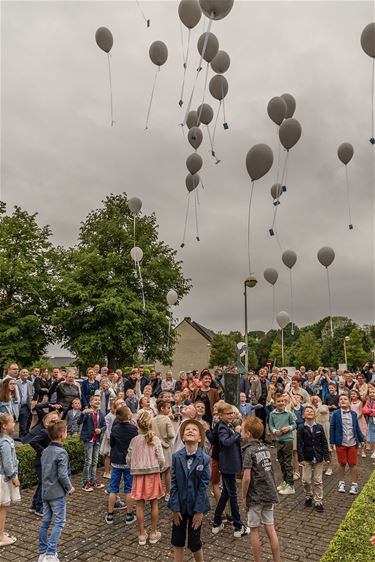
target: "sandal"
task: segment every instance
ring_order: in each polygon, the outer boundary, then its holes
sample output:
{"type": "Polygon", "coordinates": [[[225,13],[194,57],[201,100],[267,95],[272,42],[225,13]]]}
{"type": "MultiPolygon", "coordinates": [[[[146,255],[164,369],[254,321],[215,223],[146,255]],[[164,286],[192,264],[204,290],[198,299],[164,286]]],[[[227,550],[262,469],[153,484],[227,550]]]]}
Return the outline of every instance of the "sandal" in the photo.
{"type": "Polygon", "coordinates": [[[150,534],[150,538],[149,540],[150,544],[156,544],[161,538],[161,532],[157,531],[155,535],[151,536],[150,534]]]}
{"type": "Polygon", "coordinates": [[[148,537],[147,533],[144,535],[139,535],[138,540],[139,545],[141,546],[145,546],[147,542],[148,537]]]}
{"type": "Polygon", "coordinates": [[[0,541],[0,547],[7,546],[12,544],[16,542],[16,537],[11,536],[5,533],[4,534],[5,537],[6,535],[7,539],[5,540],[0,541]]]}

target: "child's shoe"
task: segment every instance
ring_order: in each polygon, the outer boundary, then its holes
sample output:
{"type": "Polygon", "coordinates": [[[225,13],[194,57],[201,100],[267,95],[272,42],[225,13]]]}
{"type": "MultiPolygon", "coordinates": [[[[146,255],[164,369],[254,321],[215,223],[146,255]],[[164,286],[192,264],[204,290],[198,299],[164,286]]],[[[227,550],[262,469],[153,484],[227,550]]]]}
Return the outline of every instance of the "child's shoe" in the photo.
{"type": "Polygon", "coordinates": [[[277,486],[277,491],[283,490],[287,485],[285,481],[281,482],[281,484],[277,486]]]}
{"type": "Polygon", "coordinates": [[[294,472],[293,476],[293,480],[295,481],[299,479],[300,479],[301,476],[299,472],[294,472]]]}
{"type": "Polygon", "coordinates": [[[116,501],[114,507],[115,510],[122,510],[126,509],[126,503],[119,499],[117,500],[116,501]]]}
{"type": "Polygon", "coordinates": [[[279,493],[279,494],[284,495],[290,495],[295,494],[295,489],[294,487],[290,485],[286,485],[286,487],[280,490],[279,493]]]}
{"type": "Polygon", "coordinates": [[[319,513],[320,513],[324,512],[324,508],[322,504],[315,504],[315,510],[319,513]]]}
{"type": "Polygon", "coordinates": [[[83,485],[82,490],[86,492],[91,492],[93,491],[93,487],[91,486],[90,482],[87,482],[83,485]]]}
{"type": "Polygon", "coordinates": [[[45,556],[45,554],[40,554],[38,560],[38,562],[44,562],[45,556]]]}
{"type": "Polygon", "coordinates": [[[361,453],[362,458],[366,458],[367,454],[366,456],[366,449],[363,448],[362,451],[362,455],[361,453]]]}
{"type": "Polygon", "coordinates": [[[106,517],[105,515],[105,520],[107,524],[113,524],[114,518],[114,514],[112,513],[107,513],[106,517]]]}
{"type": "Polygon", "coordinates": [[[165,494],[164,500],[166,501],[164,502],[169,502],[170,496],[170,494],[165,494]]]}
{"type": "Polygon", "coordinates": [[[43,561],[44,562],[59,562],[59,559],[57,558],[57,554],[53,555],[45,555],[43,561]]]}
{"type": "Polygon", "coordinates": [[[155,535],[151,535],[150,533],[150,537],[149,540],[150,544],[155,544],[161,539],[161,535],[162,536],[160,531],[157,531],[155,535]]]}
{"type": "Polygon", "coordinates": [[[371,457],[371,459],[375,459],[375,450],[371,455],[370,459],[371,457]]]}
{"type": "Polygon", "coordinates": [[[221,524],[217,526],[213,526],[212,528],[212,532],[213,534],[217,534],[221,532],[224,528],[224,523],[221,523],[221,524]]]}
{"type": "Polygon", "coordinates": [[[330,476],[333,474],[333,471],[331,467],[328,467],[326,471],[325,470],[325,475],[330,476]]]}
{"type": "Polygon", "coordinates": [[[128,525],[130,525],[136,522],[136,517],[134,513],[129,513],[126,515],[125,522],[128,525]]]}
{"type": "Polygon", "coordinates": [[[234,531],[233,536],[236,538],[240,538],[246,536],[250,534],[250,528],[248,527],[242,526],[242,528],[241,529],[237,529],[234,531]]]}
{"type": "Polygon", "coordinates": [[[104,484],[99,481],[100,480],[95,480],[95,481],[92,485],[93,488],[95,489],[99,489],[104,488],[104,484]]]}
{"type": "Polygon", "coordinates": [[[359,488],[358,484],[354,483],[352,483],[349,493],[353,495],[357,495],[358,494],[359,488]]]}
{"type": "Polygon", "coordinates": [[[339,481],[338,490],[338,492],[343,493],[345,493],[345,482],[343,481],[339,481]]]}
{"type": "Polygon", "coordinates": [[[304,507],[307,508],[311,508],[312,506],[312,498],[306,498],[304,503],[304,507]]]}
{"type": "Polygon", "coordinates": [[[148,536],[147,533],[144,535],[139,535],[138,540],[138,542],[140,546],[144,546],[146,545],[148,536]]]}

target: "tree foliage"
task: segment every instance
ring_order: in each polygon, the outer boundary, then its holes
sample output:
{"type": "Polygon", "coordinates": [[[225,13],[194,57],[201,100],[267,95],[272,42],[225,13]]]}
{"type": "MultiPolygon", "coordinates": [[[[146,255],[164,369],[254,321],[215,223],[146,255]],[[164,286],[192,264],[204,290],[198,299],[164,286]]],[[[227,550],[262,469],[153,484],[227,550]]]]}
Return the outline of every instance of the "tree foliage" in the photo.
{"type": "Polygon", "coordinates": [[[308,332],[301,333],[294,351],[295,364],[299,366],[304,365],[308,369],[316,369],[320,366],[321,362],[321,346],[316,337],[312,331],[306,331],[308,332]]]}
{"type": "Polygon", "coordinates": [[[231,332],[228,334],[223,334],[219,332],[214,337],[211,344],[211,351],[209,364],[211,368],[217,365],[224,366],[229,366],[235,363],[237,355],[235,345],[244,339],[240,332],[231,332]]]}

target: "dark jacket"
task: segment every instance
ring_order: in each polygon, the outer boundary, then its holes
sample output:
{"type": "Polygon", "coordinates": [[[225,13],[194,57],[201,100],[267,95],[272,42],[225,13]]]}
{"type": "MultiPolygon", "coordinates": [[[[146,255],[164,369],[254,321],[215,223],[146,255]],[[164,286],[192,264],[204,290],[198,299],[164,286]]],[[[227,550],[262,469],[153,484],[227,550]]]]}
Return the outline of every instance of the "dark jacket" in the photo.
{"type": "Polygon", "coordinates": [[[52,383],[49,392],[49,396],[50,398],[55,391],[57,395],[57,403],[61,404],[64,414],[71,406],[72,401],[76,398],[81,398],[80,388],[78,384],[74,383],[68,384],[63,380],[57,380],[52,383]]]}
{"type": "Polygon", "coordinates": [[[211,473],[210,466],[211,461],[210,457],[199,448],[193,461],[190,470],[187,469],[187,453],[185,447],[172,455],[171,484],[171,489],[168,507],[172,512],[186,514],[191,517],[196,513],[207,513],[210,509],[210,503],[207,494],[207,490],[210,480],[211,473]]]}
{"type": "Polygon", "coordinates": [[[71,472],[67,452],[61,444],[52,442],[45,450],[42,455],[41,461],[42,471],[42,499],[45,501],[51,501],[65,496],[65,494],[71,490],[72,486],[70,478],[71,472]]]}
{"type": "Polygon", "coordinates": [[[37,402],[41,402],[44,396],[48,395],[50,387],[51,387],[51,381],[49,380],[45,380],[40,377],[35,378],[33,385],[34,387],[34,394],[33,399],[39,401],[37,402]],[[42,389],[46,391],[42,393],[42,389]]]}
{"type": "MultiPolygon", "coordinates": [[[[94,429],[94,425],[93,412],[83,414],[82,427],[80,435],[80,439],[85,442],[89,442],[93,437],[94,429]]],[[[97,442],[100,442],[101,437],[102,433],[106,430],[106,425],[105,418],[102,412],[98,409],[98,419],[97,428],[102,430],[100,434],[97,437],[97,442]]]]}
{"type": "MultiPolygon", "coordinates": [[[[333,412],[330,423],[330,444],[338,446],[342,446],[343,437],[342,416],[341,408],[333,412]]],[[[354,411],[350,411],[352,418],[354,435],[357,445],[365,440],[365,438],[362,434],[358,422],[357,415],[354,411]]]]}
{"type": "MultiPolygon", "coordinates": [[[[89,400],[90,396],[89,383],[88,379],[84,379],[81,385],[81,391],[82,403],[84,407],[89,407],[89,400]]],[[[94,383],[96,391],[97,390],[99,390],[100,385],[99,381],[95,380],[94,383]]]]}
{"type": "Polygon", "coordinates": [[[42,422],[40,422],[29,431],[27,435],[23,438],[22,442],[25,444],[29,444],[36,452],[36,460],[40,461],[41,456],[46,447],[50,444],[51,441],[48,435],[47,429],[44,426],[42,422]]]}
{"type": "Polygon", "coordinates": [[[149,381],[149,383],[152,387],[152,396],[153,396],[157,398],[161,392],[162,390],[161,385],[162,381],[160,377],[156,377],[156,378],[149,381]]]}
{"type": "Polygon", "coordinates": [[[315,460],[315,462],[320,462],[329,460],[329,453],[328,444],[322,425],[316,424],[312,425],[312,430],[304,423],[298,427],[297,434],[297,444],[298,460],[301,461],[305,460],[311,462],[315,460]]]}
{"type": "MultiPolygon", "coordinates": [[[[128,379],[124,379],[124,390],[125,394],[128,389],[135,389],[136,385],[137,379],[133,379],[129,378],[128,379]]],[[[144,387],[150,382],[148,378],[147,378],[144,374],[140,380],[140,385],[141,391],[143,394],[144,387]]]]}
{"type": "Polygon", "coordinates": [[[212,446],[211,457],[214,460],[218,461],[219,459],[220,448],[218,434],[217,430],[218,424],[217,424],[212,428],[214,429],[208,429],[206,432],[206,436],[209,442],[212,446]]]}
{"type": "Polygon", "coordinates": [[[236,432],[232,427],[222,421],[220,421],[215,428],[218,434],[219,448],[219,469],[221,473],[228,474],[236,474],[241,472],[242,468],[241,439],[240,433],[236,432]]]}
{"type": "Polygon", "coordinates": [[[138,435],[137,428],[132,424],[128,422],[121,422],[117,421],[117,423],[113,424],[110,436],[110,444],[111,448],[110,457],[111,463],[115,464],[124,465],[126,464],[126,457],[130,443],[133,438],[138,435]]]}

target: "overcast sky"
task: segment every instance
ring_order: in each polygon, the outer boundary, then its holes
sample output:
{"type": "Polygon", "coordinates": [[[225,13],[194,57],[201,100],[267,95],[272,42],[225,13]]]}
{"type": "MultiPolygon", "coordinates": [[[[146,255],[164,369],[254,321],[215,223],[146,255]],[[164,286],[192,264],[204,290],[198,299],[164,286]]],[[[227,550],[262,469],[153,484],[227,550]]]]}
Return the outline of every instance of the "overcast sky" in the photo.
{"type": "MultiPolygon", "coordinates": [[[[224,131],[219,120],[216,151],[222,161],[217,167],[209,153],[207,134],[199,151],[205,161],[202,173],[205,189],[200,191],[200,242],[195,242],[194,221],[190,213],[186,248],[180,249],[186,204],[185,159],[192,151],[178,125],[185,115],[178,105],[182,75],[182,57],[177,2],[140,2],[152,25],[148,30],[135,2],[2,2],[2,144],[1,191],[9,209],[16,204],[39,215],[40,224],[51,224],[55,244],[75,245],[80,222],[109,192],[141,197],[145,213],[155,212],[160,226],[160,237],[177,250],[185,275],[193,280],[193,288],[174,313],[177,318],[189,317],[216,331],[243,330],[243,281],[247,275],[247,208],[251,184],[245,168],[245,155],[254,143],[267,142],[277,155],[277,130],[265,111],[270,98],[289,91],[298,101],[295,116],[303,126],[302,138],[290,153],[287,193],[283,195],[278,213],[278,226],[282,248],[295,250],[299,260],[294,268],[295,320],[300,325],[315,322],[328,313],[326,273],[315,257],[319,247],[328,245],[335,249],[336,259],[330,269],[334,315],[348,315],[361,324],[374,322],[374,147],[370,146],[371,96],[371,59],[360,49],[361,30],[374,19],[373,2],[236,2],[228,17],[212,24],[212,29],[231,58],[226,112],[230,130],[224,131]],[[143,131],[155,68],[147,56],[150,43],[158,39],[166,41],[170,57],[159,73],[149,130],[143,131]],[[111,56],[115,126],[110,128],[108,73],[106,55],[96,46],[94,36],[98,26],[109,26],[115,38],[111,56]],[[351,187],[353,231],[348,230],[344,169],[335,155],[339,144],[346,141],[353,143],[355,154],[348,167],[351,187]]],[[[272,325],[272,288],[262,277],[265,267],[275,267],[280,274],[276,286],[277,310],[289,310],[289,270],[281,263],[281,253],[275,238],[268,235],[274,209],[269,191],[276,178],[276,166],[255,185],[252,222],[254,272],[260,283],[249,292],[249,329],[269,329],[272,325]]],[[[188,95],[198,60],[196,42],[203,29],[203,19],[192,32],[188,95]]],[[[201,74],[192,107],[201,103],[204,78],[201,74]]],[[[208,92],[206,101],[216,109],[217,103],[208,92]]]]}

